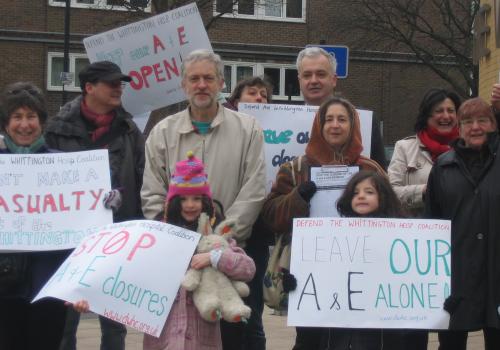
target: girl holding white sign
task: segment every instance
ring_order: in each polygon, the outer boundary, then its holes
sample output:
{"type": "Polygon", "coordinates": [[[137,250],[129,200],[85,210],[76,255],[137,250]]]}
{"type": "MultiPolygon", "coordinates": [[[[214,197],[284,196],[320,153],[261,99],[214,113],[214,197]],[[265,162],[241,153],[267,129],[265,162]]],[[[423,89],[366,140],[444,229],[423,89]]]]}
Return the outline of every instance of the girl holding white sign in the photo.
{"type": "MultiPolygon", "coordinates": [[[[203,163],[189,151],[188,159],[177,163],[175,171],[170,181],[166,201],[164,214],[158,219],[174,225],[183,227],[194,231],[198,230],[198,220],[201,214],[205,213],[209,216],[212,227],[221,219],[222,215],[217,216],[203,163]]],[[[193,301],[193,293],[188,291],[184,287],[180,288],[159,338],[144,334],[143,350],[222,350],[219,319],[220,315],[214,314],[213,322],[206,321],[202,318],[193,301]]],[[[217,248],[205,253],[194,253],[189,268],[199,270],[211,265],[231,279],[246,282],[250,281],[253,277],[255,272],[255,266],[252,259],[246,255],[243,249],[237,247],[235,239],[229,239],[229,247],[223,250],[217,248]]],[[[76,310],[82,312],[88,311],[89,305],[85,300],[73,304],[76,310]]]]}
{"type": "MultiPolygon", "coordinates": [[[[400,202],[386,177],[378,173],[366,171],[361,171],[352,177],[348,183],[344,192],[337,202],[337,210],[342,217],[367,217],[390,218],[400,218],[404,216],[400,202]]],[[[389,350],[414,349],[410,344],[405,344],[405,338],[406,330],[332,328],[327,331],[324,341],[325,345],[324,350],[389,350]]]]}
{"type": "MultiPolygon", "coordinates": [[[[199,216],[203,211],[211,218],[211,223],[214,227],[217,220],[211,192],[203,164],[190,152],[187,160],[176,163],[176,169],[169,184],[164,217],[165,222],[193,230],[197,229],[199,216]]],[[[143,348],[145,350],[169,350],[222,349],[222,343],[220,333],[220,321],[214,318],[214,322],[207,322],[201,317],[193,302],[192,293],[181,287],[175,300],[159,339],[145,334],[143,348]]],[[[196,269],[202,269],[207,266],[211,265],[231,278],[247,282],[251,280],[255,272],[255,266],[251,258],[246,255],[243,249],[237,247],[236,242],[231,238],[229,247],[223,251],[215,249],[207,253],[199,253],[194,255],[191,261],[190,267],[196,269]]]]}

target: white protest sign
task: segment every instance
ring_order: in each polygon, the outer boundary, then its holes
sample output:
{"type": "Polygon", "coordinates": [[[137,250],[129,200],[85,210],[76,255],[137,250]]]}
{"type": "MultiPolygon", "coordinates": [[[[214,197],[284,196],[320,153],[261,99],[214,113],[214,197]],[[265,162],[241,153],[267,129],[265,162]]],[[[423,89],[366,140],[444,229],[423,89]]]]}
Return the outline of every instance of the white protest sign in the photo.
{"type": "MultiPolygon", "coordinates": [[[[319,107],[315,106],[309,106],[273,104],[238,103],[238,111],[254,116],[259,122],[264,132],[266,166],[267,190],[269,191],[279,169],[280,165],[289,161],[296,157],[304,154],[306,146],[309,140],[311,129],[315,114],[319,107]]],[[[357,110],[360,116],[362,143],[363,141],[363,150],[362,155],[369,157],[371,146],[372,111],[361,110],[357,110]]]]}
{"type": "Polygon", "coordinates": [[[310,167],[310,179],[317,185],[317,190],[310,201],[310,213],[309,217],[340,217],[335,205],[342,194],[348,182],[352,176],[359,172],[359,166],[324,166],[320,167],[310,167]]]}
{"type": "Polygon", "coordinates": [[[196,4],[196,2],[188,5],[115,29],[83,39],[88,57],[91,62],[109,60],[120,66],[123,72],[131,76],[132,82],[125,88],[122,98],[123,104],[126,110],[135,115],[150,111],[185,100],[185,96],[181,86],[181,68],[182,58],[195,49],[206,49],[213,51],[196,4]]]}
{"type": "Polygon", "coordinates": [[[108,152],[104,150],[67,153],[25,154],[0,154],[0,251],[41,251],[74,248],[88,232],[87,229],[113,222],[112,211],[103,207],[103,197],[111,188],[108,152]]]}
{"type": "Polygon", "coordinates": [[[451,254],[450,237],[451,221],[439,220],[349,218],[307,218],[294,220],[291,256],[291,272],[297,278],[297,289],[289,294],[288,315],[288,326],[368,328],[448,329],[449,315],[443,309],[444,300],[450,295],[451,254]]]}
{"type": "Polygon", "coordinates": [[[33,301],[49,296],[72,302],[84,299],[88,301],[92,311],[145,333],[159,337],[200,236],[199,234],[179,227],[154,221],[139,220],[107,225],[100,228],[84,239],[46,284],[33,301]]]}

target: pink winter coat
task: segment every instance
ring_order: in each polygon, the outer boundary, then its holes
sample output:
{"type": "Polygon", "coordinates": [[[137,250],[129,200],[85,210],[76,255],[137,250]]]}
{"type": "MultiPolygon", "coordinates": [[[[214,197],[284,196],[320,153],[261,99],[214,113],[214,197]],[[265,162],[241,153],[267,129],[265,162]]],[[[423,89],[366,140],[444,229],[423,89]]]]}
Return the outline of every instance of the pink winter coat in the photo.
{"type": "MultiPolygon", "coordinates": [[[[178,292],[167,319],[159,338],[145,334],[143,342],[143,350],[221,350],[222,347],[219,322],[208,322],[202,319],[194,304],[192,297],[192,293],[181,287],[178,292]]],[[[236,240],[230,239],[230,247],[223,252],[217,266],[218,270],[222,272],[232,279],[247,282],[251,280],[255,273],[255,266],[253,260],[245,254],[244,250],[236,246],[236,240]]]]}

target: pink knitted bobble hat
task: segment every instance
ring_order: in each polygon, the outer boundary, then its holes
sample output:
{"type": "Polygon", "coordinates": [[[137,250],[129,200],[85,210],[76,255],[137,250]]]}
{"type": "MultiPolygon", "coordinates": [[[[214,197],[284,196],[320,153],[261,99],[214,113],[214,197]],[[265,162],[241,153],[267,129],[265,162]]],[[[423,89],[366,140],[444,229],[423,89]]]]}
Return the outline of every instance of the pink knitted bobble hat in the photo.
{"type": "Polygon", "coordinates": [[[175,195],[207,195],[210,199],[212,196],[211,191],[207,179],[207,175],[204,170],[204,166],[202,162],[194,156],[193,152],[189,151],[187,154],[188,159],[176,163],[175,171],[170,181],[168,191],[166,202],[168,203],[175,195]]]}

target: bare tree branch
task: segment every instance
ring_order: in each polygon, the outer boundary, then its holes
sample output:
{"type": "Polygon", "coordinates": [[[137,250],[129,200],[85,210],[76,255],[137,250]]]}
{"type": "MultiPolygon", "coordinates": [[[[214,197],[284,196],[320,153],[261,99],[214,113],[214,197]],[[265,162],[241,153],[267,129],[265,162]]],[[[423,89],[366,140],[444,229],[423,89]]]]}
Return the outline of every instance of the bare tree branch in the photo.
{"type": "MultiPolygon", "coordinates": [[[[219,18],[225,15],[234,13],[235,5],[239,5],[237,4],[244,1],[236,0],[217,0],[222,2],[218,8],[219,12],[211,16],[207,23],[205,23],[205,29],[209,29],[219,18]]],[[[193,2],[189,0],[151,0],[155,13],[159,13],[168,11],[191,2],[193,2]]],[[[199,10],[201,11],[214,8],[214,0],[197,0],[196,3],[199,10]]],[[[260,0],[253,0],[255,6],[258,6],[260,0]]]]}
{"type": "Polygon", "coordinates": [[[473,39],[472,26],[475,15],[479,7],[479,0],[353,0],[358,10],[347,20],[341,24],[342,28],[349,31],[356,30],[362,33],[363,43],[359,42],[359,36],[355,36],[358,41],[358,46],[371,47],[382,44],[386,49],[390,48],[411,53],[419,60],[452,86],[462,96],[477,95],[477,69],[472,62],[472,43],[473,39]]]}
{"type": "MultiPolygon", "coordinates": [[[[193,2],[190,0],[145,0],[141,1],[119,0],[113,0],[113,3],[118,6],[124,7],[132,12],[144,13],[144,9],[150,4],[154,13],[162,13],[193,2]]],[[[240,2],[243,5],[253,4],[254,7],[262,6],[259,0],[216,0],[220,2],[219,6],[217,6],[217,13],[210,17],[207,23],[205,23],[205,29],[209,29],[217,20],[227,14],[232,14],[236,13],[237,6],[240,2]]],[[[216,3],[214,0],[198,0],[196,2],[197,6],[200,11],[208,10],[212,10],[216,3]]]]}

